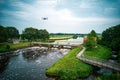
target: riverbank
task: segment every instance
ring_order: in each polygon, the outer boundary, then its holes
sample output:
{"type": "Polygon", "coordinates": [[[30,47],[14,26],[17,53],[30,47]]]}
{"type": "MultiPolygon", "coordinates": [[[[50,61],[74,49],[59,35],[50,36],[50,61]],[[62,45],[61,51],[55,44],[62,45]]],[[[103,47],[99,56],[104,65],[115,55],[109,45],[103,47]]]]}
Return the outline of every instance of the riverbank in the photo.
{"type": "Polygon", "coordinates": [[[73,37],[72,35],[70,36],[71,35],[67,36],[69,35],[63,36],[59,36],[55,35],[57,36],[53,35],[55,36],[50,36],[50,40],[65,40],[69,39],[73,37]]]}
{"type": "MultiPolygon", "coordinates": [[[[98,47],[92,49],[86,50],[85,51],[83,54],[84,54],[84,56],[92,58],[101,60],[105,60],[108,61],[112,54],[112,51],[106,47],[101,45],[96,46],[98,47]]],[[[98,76],[93,79],[95,80],[119,80],[120,78],[120,74],[116,72],[113,72],[109,73],[105,73],[101,74],[98,76]]]]}
{"type": "Polygon", "coordinates": [[[100,76],[95,78],[94,80],[119,80],[120,78],[120,74],[118,74],[120,73],[114,74],[106,75],[108,74],[100,76]]]}
{"type": "Polygon", "coordinates": [[[75,48],[69,52],[64,57],[59,60],[54,64],[46,70],[46,74],[50,76],[56,76],[60,77],[60,79],[68,80],[72,80],[76,79],[80,77],[84,78],[88,76],[89,76],[92,71],[92,66],[89,65],[83,62],[76,58],[76,56],[81,49],[82,51],[82,47],[81,46],[76,48],[75,48]]]}
{"type": "Polygon", "coordinates": [[[30,47],[16,50],[11,53],[13,54],[9,53],[6,55],[0,56],[1,59],[2,57],[2,60],[0,60],[0,80],[8,80],[6,79],[13,80],[55,80],[52,78],[50,78],[45,75],[46,71],[45,73],[46,68],[53,64],[54,63],[59,59],[65,55],[69,50],[67,49],[60,49],[60,50],[55,48],[49,49],[46,47],[40,47],[34,46],[36,47],[30,47]],[[9,57],[8,58],[6,61],[5,57],[9,57]],[[14,53],[16,54],[18,55],[14,55],[14,53]],[[12,55],[9,55],[10,54],[12,55]]]}
{"type": "MultiPolygon", "coordinates": [[[[60,79],[63,79],[68,80],[66,79],[72,80],[80,78],[84,78],[90,75],[93,71],[92,72],[93,68],[92,66],[81,61],[76,58],[76,56],[80,51],[82,48],[83,47],[79,47],[77,48],[76,48],[70,51],[69,53],[59,60],[54,64],[46,70],[47,75],[54,76],[59,76],[60,79]]],[[[99,47],[89,50],[85,50],[85,52],[83,54],[86,56],[93,57],[91,58],[103,59],[107,60],[111,55],[111,51],[107,48],[103,46],[99,45],[97,46],[99,47]]]]}
{"type": "Polygon", "coordinates": [[[105,47],[101,45],[97,45],[97,47],[95,48],[85,50],[84,54],[83,52],[84,56],[93,58],[102,59],[106,60],[109,59],[112,53],[111,50],[106,47],[105,47]]]}
{"type": "Polygon", "coordinates": [[[23,48],[30,47],[30,43],[28,42],[21,42],[17,44],[7,43],[1,43],[0,46],[0,55],[6,52],[19,49],[23,48]]]}

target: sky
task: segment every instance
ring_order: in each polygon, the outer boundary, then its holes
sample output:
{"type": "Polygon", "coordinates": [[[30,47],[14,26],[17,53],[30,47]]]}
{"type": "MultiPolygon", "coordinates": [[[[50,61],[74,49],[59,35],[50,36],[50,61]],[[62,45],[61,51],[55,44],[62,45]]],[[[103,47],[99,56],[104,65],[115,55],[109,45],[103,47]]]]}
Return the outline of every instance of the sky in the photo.
{"type": "Polygon", "coordinates": [[[27,27],[33,27],[39,29],[45,29],[50,33],[88,33],[92,30],[94,30],[98,33],[101,33],[108,28],[112,26],[114,26],[120,24],[120,0],[0,0],[0,25],[5,26],[11,26],[15,27],[22,33],[23,30],[27,27]],[[48,18],[47,20],[43,20],[43,18],[48,18]]]}

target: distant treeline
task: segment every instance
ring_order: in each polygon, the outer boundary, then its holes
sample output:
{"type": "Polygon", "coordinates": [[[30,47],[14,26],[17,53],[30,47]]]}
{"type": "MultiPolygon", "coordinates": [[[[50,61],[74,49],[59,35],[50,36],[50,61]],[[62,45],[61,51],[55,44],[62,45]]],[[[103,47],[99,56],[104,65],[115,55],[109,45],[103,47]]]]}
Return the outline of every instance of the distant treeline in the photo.
{"type": "MultiPolygon", "coordinates": [[[[0,26],[0,42],[7,42],[12,40],[13,39],[19,39],[20,38],[22,40],[31,41],[40,39],[38,40],[45,40],[49,39],[49,36],[69,36],[67,35],[72,36],[76,35],[78,37],[82,37],[87,36],[87,34],[77,33],[50,33],[45,29],[41,29],[39,30],[35,28],[31,27],[25,28],[22,32],[22,34],[19,33],[19,29],[18,31],[15,27],[10,26],[8,27],[4,26],[0,26]]],[[[98,35],[102,35],[100,34],[98,33],[98,35]]]]}
{"type": "MultiPolygon", "coordinates": [[[[67,35],[72,35],[70,36],[76,35],[80,37],[83,37],[88,35],[89,34],[77,33],[50,33],[50,36],[54,36],[56,35],[60,36],[58,35],[62,36],[67,35]]],[[[99,33],[95,33],[100,36],[103,34],[99,33]]]]}

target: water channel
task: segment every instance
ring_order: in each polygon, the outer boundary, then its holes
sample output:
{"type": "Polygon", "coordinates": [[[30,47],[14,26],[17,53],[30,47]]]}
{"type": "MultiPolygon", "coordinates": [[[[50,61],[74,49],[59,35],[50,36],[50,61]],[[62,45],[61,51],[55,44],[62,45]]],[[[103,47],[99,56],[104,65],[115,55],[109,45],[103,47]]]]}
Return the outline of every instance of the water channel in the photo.
{"type": "MultiPolygon", "coordinates": [[[[54,48],[49,50],[46,48],[32,47],[28,47],[30,48],[19,49],[15,51],[13,51],[9,53],[8,54],[10,55],[5,55],[1,56],[0,54],[0,80],[55,80],[54,78],[50,78],[46,76],[45,70],[66,54],[68,53],[69,49],[61,49],[59,50],[54,48]]],[[[92,80],[99,74],[111,74],[112,72],[111,70],[103,68],[98,68],[95,72],[86,78],[84,79],[76,79],[79,80],[92,80]]],[[[77,39],[72,39],[61,41],[57,41],[54,43],[65,44],[63,43],[70,44],[76,44],[80,43],[79,44],[83,43],[83,38],[79,38],[77,39]]],[[[112,60],[113,61],[111,58],[110,61],[112,60]]]]}
{"type": "Polygon", "coordinates": [[[62,50],[54,49],[48,50],[47,48],[31,47],[32,48],[27,48],[14,51],[11,55],[7,56],[5,56],[5,60],[1,60],[0,65],[2,66],[0,70],[0,80],[55,80],[52,78],[48,78],[45,73],[46,68],[47,68],[57,61],[60,58],[66,54],[69,50],[67,49],[60,49],[62,50]]]}

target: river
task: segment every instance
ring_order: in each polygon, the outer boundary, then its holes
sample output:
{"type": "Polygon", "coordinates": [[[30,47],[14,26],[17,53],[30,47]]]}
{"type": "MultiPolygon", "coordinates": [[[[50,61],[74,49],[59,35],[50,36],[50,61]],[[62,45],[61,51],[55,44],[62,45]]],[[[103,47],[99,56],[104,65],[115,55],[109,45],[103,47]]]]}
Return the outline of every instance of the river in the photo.
{"type": "Polygon", "coordinates": [[[0,80],[55,80],[52,78],[47,77],[45,72],[46,68],[50,67],[50,66],[63,56],[70,50],[66,49],[57,50],[59,49],[53,49],[49,50],[45,48],[33,47],[29,48],[27,48],[14,51],[12,55],[6,56],[8,57],[4,59],[6,60],[2,60],[2,63],[1,61],[0,65],[2,65],[1,69],[0,70],[0,80]]]}
{"type": "MultiPolygon", "coordinates": [[[[2,59],[4,60],[0,60],[0,76],[0,80],[55,80],[54,78],[50,78],[46,76],[45,70],[53,64],[62,57],[70,50],[68,49],[63,49],[57,50],[59,49],[54,49],[48,50],[47,48],[31,47],[30,48],[20,49],[12,52],[12,55],[10,52],[10,55],[5,56],[1,56],[0,55],[0,59],[4,58],[2,59]]],[[[97,75],[104,74],[111,74],[112,72],[111,70],[103,68],[98,68],[98,69],[94,71],[95,72],[86,78],[84,79],[76,79],[79,80],[93,80],[97,75]]],[[[83,38],[79,38],[77,39],[61,40],[59,40],[53,43],[66,44],[64,43],[69,44],[82,44],[83,42],[83,38]]]]}

